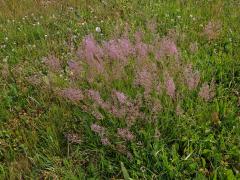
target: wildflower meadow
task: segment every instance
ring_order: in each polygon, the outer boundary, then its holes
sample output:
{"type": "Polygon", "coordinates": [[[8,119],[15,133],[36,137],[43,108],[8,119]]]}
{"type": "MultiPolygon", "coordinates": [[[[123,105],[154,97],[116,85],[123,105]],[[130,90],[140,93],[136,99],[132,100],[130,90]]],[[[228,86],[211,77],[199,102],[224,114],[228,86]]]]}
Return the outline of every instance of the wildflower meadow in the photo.
{"type": "Polygon", "coordinates": [[[0,171],[0,179],[176,179],[226,179],[231,180],[240,179],[240,0],[207,0],[203,1],[187,0],[135,0],[131,1],[121,0],[38,0],[1,0],[0,5],[0,171]]]}

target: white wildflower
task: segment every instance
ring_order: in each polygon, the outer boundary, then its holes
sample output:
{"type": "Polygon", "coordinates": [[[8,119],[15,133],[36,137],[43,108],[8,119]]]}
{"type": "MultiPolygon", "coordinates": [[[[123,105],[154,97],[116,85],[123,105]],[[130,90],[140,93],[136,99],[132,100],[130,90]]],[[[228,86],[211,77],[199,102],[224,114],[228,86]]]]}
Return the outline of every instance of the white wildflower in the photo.
{"type": "Polygon", "coordinates": [[[96,27],[95,31],[96,29],[96,32],[100,33],[101,32],[101,28],[100,27],[96,27]]]}

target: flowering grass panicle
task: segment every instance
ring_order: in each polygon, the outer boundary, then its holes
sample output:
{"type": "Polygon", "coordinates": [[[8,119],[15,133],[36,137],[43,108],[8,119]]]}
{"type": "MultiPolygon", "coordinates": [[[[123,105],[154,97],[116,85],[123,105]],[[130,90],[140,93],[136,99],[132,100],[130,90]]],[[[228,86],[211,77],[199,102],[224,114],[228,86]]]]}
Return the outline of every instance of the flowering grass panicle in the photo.
{"type": "Polygon", "coordinates": [[[200,73],[197,71],[193,72],[192,66],[190,65],[189,65],[185,68],[184,72],[184,76],[186,84],[187,85],[189,90],[193,90],[198,86],[200,79],[200,73]]]}
{"type": "Polygon", "coordinates": [[[215,95],[215,86],[213,82],[213,80],[209,86],[209,84],[205,82],[202,86],[200,90],[198,95],[199,95],[200,98],[207,102],[211,100],[215,95]]]}
{"type": "Polygon", "coordinates": [[[117,99],[120,104],[126,104],[128,100],[127,101],[127,97],[123,92],[115,91],[114,89],[113,93],[115,97],[116,96],[117,99]]]}
{"type": "Polygon", "coordinates": [[[166,72],[165,75],[164,79],[165,77],[165,86],[167,95],[169,95],[173,100],[175,97],[175,93],[176,89],[175,84],[172,77],[170,76],[168,72],[166,72]]]}
{"type": "Polygon", "coordinates": [[[101,137],[101,143],[106,146],[106,145],[110,145],[111,144],[108,138],[106,137],[101,137]]]}
{"type": "Polygon", "coordinates": [[[105,127],[103,127],[99,125],[94,123],[94,124],[91,125],[91,130],[101,136],[105,135],[106,131],[105,127]]]}
{"type": "Polygon", "coordinates": [[[98,110],[95,110],[91,111],[91,113],[97,120],[101,120],[105,118],[104,117],[98,110]]]}
{"type": "Polygon", "coordinates": [[[76,144],[80,144],[81,142],[81,140],[79,134],[73,133],[65,133],[65,135],[64,135],[68,142],[76,144]]]}
{"type": "Polygon", "coordinates": [[[27,83],[28,81],[31,85],[35,85],[36,86],[42,84],[43,80],[43,78],[41,74],[34,74],[32,75],[27,78],[27,83]]]}
{"type": "Polygon", "coordinates": [[[147,58],[147,57],[149,53],[149,49],[148,45],[142,42],[137,42],[135,46],[135,48],[136,54],[138,59],[143,59],[147,58]]]}
{"type": "Polygon", "coordinates": [[[96,71],[99,73],[103,72],[104,71],[104,67],[103,62],[104,53],[103,49],[99,46],[95,40],[92,35],[89,35],[85,37],[82,43],[82,45],[78,50],[77,55],[78,55],[80,59],[85,60],[88,65],[91,69],[96,71]]]}
{"type": "Polygon", "coordinates": [[[127,58],[133,54],[134,54],[134,48],[132,44],[129,39],[125,38],[121,38],[119,39],[115,39],[108,41],[104,42],[103,44],[105,55],[109,58],[113,60],[120,60],[120,63],[122,60],[125,64],[127,62],[127,58]]]}
{"type": "Polygon", "coordinates": [[[81,73],[83,70],[83,68],[80,63],[72,60],[71,60],[67,62],[68,64],[68,66],[71,72],[71,74],[74,78],[78,78],[81,73]]]}
{"type": "Polygon", "coordinates": [[[208,39],[209,40],[214,40],[218,38],[220,34],[222,26],[220,21],[215,21],[211,20],[213,21],[209,21],[207,25],[204,27],[203,31],[203,35],[205,35],[208,39]]]}
{"type": "Polygon", "coordinates": [[[94,123],[94,124],[91,125],[91,130],[97,134],[99,134],[97,135],[101,138],[100,140],[102,144],[106,146],[106,145],[110,145],[111,144],[109,140],[106,136],[106,131],[105,127],[103,127],[94,123]]]}
{"type": "Polygon", "coordinates": [[[138,61],[136,62],[136,66],[135,82],[134,80],[135,85],[139,85],[143,87],[145,91],[145,94],[148,94],[154,89],[157,82],[159,78],[158,76],[159,70],[156,64],[157,63],[152,62],[148,59],[146,59],[142,61],[138,61]]]}
{"type": "Polygon", "coordinates": [[[109,109],[109,104],[105,102],[104,101],[101,97],[100,93],[97,91],[90,89],[91,90],[87,90],[87,96],[99,106],[104,109],[109,109]]]}
{"type": "Polygon", "coordinates": [[[44,58],[43,57],[43,61],[48,68],[52,71],[57,72],[61,71],[62,68],[60,62],[58,58],[52,55],[49,56],[44,58]]]}
{"type": "Polygon", "coordinates": [[[113,105],[109,108],[109,112],[115,117],[120,118],[124,118],[126,115],[127,111],[126,106],[123,106],[119,108],[113,105]]]}
{"type": "Polygon", "coordinates": [[[84,99],[84,95],[82,91],[83,90],[71,88],[67,88],[65,89],[60,91],[60,95],[65,98],[73,102],[79,102],[79,101],[84,99]]]}
{"type": "Polygon", "coordinates": [[[123,139],[127,141],[131,141],[136,137],[126,128],[118,128],[117,130],[117,134],[123,139]]]}
{"type": "Polygon", "coordinates": [[[142,106],[143,102],[142,99],[143,98],[139,96],[138,98],[134,100],[135,101],[131,103],[127,106],[126,113],[126,123],[128,127],[130,127],[135,123],[137,119],[145,117],[144,116],[144,115],[140,110],[142,106]]]}
{"type": "Polygon", "coordinates": [[[126,57],[130,56],[135,54],[135,50],[134,46],[131,42],[127,37],[122,38],[118,39],[119,45],[123,52],[123,55],[126,57]]]}
{"type": "Polygon", "coordinates": [[[159,59],[169,56],[172,56],[176,58],[177,59],[178,59],[179,53],[178,49],[174,41],[171,39],[167,37],[163,38],[160,42],[160,48],[156,53],[156,58],[159,59]]]}
{"type": "Polygon", "coordinates": [[[142,41],[143,33],[140,31],[139,31],[135,33],[135,52],[138,59],[143,59],[147,58],[149,52],[149,48],[147,44],[146,44],[142,41]]]}
{"type": "Polygon", "coordinates": [[[135,83],[137,85],[143,86],[146,94],[150,93],[152,89],[153,85],[153,78],[152,73],[147,70],[148,69],[143,68],[142,69],[138,71],[136,76],[135,83]]]}
{"type": "Polygon", "coordinates": [[[124,57],[122,50],[123,49],[120,49],[119,45],[117,41],[118,40],[109,40],[111,41],[104,42],[103,46],[105,51],[105,53],[110,59],[117,60],[122,60],[124,57]]]}

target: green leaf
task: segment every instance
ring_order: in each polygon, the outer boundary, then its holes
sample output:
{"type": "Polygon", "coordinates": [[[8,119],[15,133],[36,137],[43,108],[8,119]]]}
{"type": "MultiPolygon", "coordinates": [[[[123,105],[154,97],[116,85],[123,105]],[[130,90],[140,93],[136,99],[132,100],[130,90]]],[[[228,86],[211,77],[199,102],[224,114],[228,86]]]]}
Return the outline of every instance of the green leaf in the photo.
{"type": "Polygon", "coordinates": [[[235,180],[236,179],[232,171],[232,169],[231,171],[230,169],[226,171],[227,180],[235,180]]]}
{"type": "Polygon", "coordinates": [[[127,171],[127,170],[124,165],[122,161],[121,164],[121,169],[125,180],[130,180],[131,179],[127,171]]]}

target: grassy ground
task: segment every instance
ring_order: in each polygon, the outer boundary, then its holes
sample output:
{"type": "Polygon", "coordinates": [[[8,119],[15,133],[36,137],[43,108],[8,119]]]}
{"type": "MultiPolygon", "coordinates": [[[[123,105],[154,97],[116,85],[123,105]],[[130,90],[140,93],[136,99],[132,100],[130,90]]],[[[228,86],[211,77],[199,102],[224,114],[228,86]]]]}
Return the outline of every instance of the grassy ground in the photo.
{"type": "Polygon", "coordinates": [[[0,89],[0,179],[102,179],[117,179],[130,177],[134,179],[234,179],[240,178],[240,60],[240,3],[236,0],[209,0],[203,1],[187,0],[173,0],[165,1],[159,0],[133,1],[117,0],[102,1],[98,0],[84,1],[60,1],[0,0],[0,89]],[[135,69],[142,69],[134,63],[134,56],[126,67],[123,78],[117,79],[108,78],[118,71],[101,76],[89,81],[85,75],[79,80],[69,78],[68,59],[77,59],[75,52],[81,45],[82,39],[91,33],[99,43],[107,40],[120,37],[125,30],[128,25],[130,39],[134,42],[134,33],[140,30],[143,34],[143,42],[150,44],[158,37],[171,37],[177,45],[180,65],[172,63],[173,58],[166,58],[164,62],[156,62],[150,53],[149,58],[157,64],[157,78],[162,79],[161,73],[167,69],[174,79],[177,93],[173,97],[163,90],[163,94],[159,95],[157,90],[151,89],[151,93],[146,95],[146,88],[135,86],[133,82],[135,69]],[[122,92],[133,102],[140,96],[141,102],[140,111],[142,117],[134,117],[134,123],[129,125],[128,117],[118,118],[112,113],[101,107],[96,108],[103,116],[102,120],[97,120],[89,109],[91,102],[72,102],[62,97],[59,89],[74,87],[82,90],[93,89],[98,90],[105,101],[111,98],[111,91],[115,89],[122,92]],[[200,72],[200,80],[197,89],[190,92],[181,82],[182,68],[189,63],[194,69],[200,72]],[[205,81],[209,83],[214,79],[214,97],[205,101],[200,98],[198,93],[205,81]],[[55,72],[45,66],[41,59],[50,55],[55,55],[60,61],[62,71],[55,72]],[[108,138],[111,144],[105,145],[101,141],[103,137],[94,131],[93,124],[97,124],[105,127],[108,132],[103,134],[108,138]],[[135,139],[129,141],[116,134],[119,127],[130,129],[135,139]],[[208,35],[204,28],[210,21],[218,27],[208,35]],[[148,27],[148,22],[156,22],[156,28],[153,33],[148,27]],[[195,43],[199,46],[191,51],[188,46],[195,43]],[[29,81],[33,76],[40,75],[36,82],[29,81]],[[156,99],[161,102],[161,108],[154,105],[156,99]],[[101,33],[96,32],[95,27],[101,27],[101,33]],[[175,112],[180,105],[181,112],[175,112]]]}

